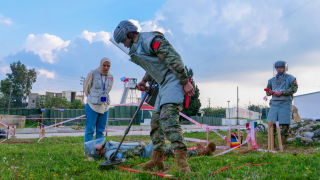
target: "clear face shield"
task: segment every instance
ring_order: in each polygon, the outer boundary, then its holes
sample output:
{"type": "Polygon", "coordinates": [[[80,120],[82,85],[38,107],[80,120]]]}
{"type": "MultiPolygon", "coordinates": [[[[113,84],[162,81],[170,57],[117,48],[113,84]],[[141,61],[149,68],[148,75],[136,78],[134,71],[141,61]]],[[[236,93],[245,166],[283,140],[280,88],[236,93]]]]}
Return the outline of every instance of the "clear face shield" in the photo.
{"type": "Polygon", "coordinates": [[[101,157],[100,152],[104,148],[106,140],[105,138],[101,138],[99,139],[98,139],[86,142],[85,144],[84,142],[84,150],[85,154],[87,157],[91,157],[95,159],[101,157]]]}
{"type": "Polygon", "coordinates": [[[286,62],[282,61],[276,61],[278,62],[274,62],[273,65],[273,75],[275,78],[278,74],[278,73],[277,66],[278,68],[278,69],[282,69],[283,67],[283,73],[279,73],[281,74],[279,75],[286,74],[288,70],[288,64],[286,62]]]}
{"type": "Polygon", "coordinates": [[[113,37],[109,39],[110,41],[111,42],[121,50],[129,56],[129,48],[126,48],[123,43],[118,44],[114,39],[114,37],[113,37]]]}

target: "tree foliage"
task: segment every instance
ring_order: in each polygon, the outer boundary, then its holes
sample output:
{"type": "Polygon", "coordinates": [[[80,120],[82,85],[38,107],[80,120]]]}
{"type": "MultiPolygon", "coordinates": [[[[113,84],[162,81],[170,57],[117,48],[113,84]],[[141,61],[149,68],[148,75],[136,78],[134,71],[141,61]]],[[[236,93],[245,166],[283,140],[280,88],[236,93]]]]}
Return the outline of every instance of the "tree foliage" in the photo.
{"type": "Polygon", "coordinates": [[[218,107],[205,107],[207,108],[203,108],[202,111],[204,111],[206,117],[207,116],[212,116],[221,115],[225,115],[226,113],[226,108],[218,107]]]}
{"type": "Polygon", "coordinates": [[[186,114],[188,116],[193,116],[197,115],[201,106],[201,103],[199,98],[200,94],[200,91],[197,85],[196,85],[194,80],[193,77],[194,74],[192,69],[190,68],[188,69],[186,65],[185,68],[186,68],[188,77],[191,78],[191,83],[193,86],[195,92],[194,96],[191,97],[189,101],[189,107],[187,108],[185,108],[186,98],[188,96],[184,95],[183,108],[182,113],[186,114]]]}
{"type": "Polygon", "coordinates": [[[10,96],[10,92],[12,89],[11,102],[11,107],[26,107],[27,105],[26,100],[28,96],[31,92],[32,86],[36,81],[37,77],[37,74],[34,68],[30,69],[27,69],[25,65],[19,61],[17,62],[13,62],[10,66],[12,72],[6,74],[7,76],[8,77],[3,80],[1,80],[1,85],[0,90],[5,98],[5,99],[10,96]],[[10,81],[11,82],[13,83],[12,87],[11,89],[11,85],[10,81]]]}
{"type": "Polygon", "coordinates": [[[50,95],[41,95],[37,102],[37,108],[46,109],[52,109],[50,108],[57,109],[84,109],[85,107],[85,105],[79,100],[74,100],[72,103],[67,101],[67,99],[63,97],[58,97],[50,95]]]}

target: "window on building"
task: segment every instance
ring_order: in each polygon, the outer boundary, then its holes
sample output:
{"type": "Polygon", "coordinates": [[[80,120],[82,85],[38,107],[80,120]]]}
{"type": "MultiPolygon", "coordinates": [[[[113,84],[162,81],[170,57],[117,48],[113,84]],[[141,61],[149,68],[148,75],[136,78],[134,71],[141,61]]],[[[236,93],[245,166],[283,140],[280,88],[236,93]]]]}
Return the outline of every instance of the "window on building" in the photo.
{"type": "Polygon", "coordinates": [[[32,104],[33,103],[36,101],[32,100],[32,104]]]}

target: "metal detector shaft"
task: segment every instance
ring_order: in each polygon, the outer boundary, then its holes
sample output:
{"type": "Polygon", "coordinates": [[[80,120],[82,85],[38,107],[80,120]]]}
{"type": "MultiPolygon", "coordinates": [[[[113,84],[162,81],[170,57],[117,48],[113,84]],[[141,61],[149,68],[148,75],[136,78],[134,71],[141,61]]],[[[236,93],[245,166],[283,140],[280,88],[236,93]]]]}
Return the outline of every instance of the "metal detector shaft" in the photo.
{"type": "MultiPolygon", "coordinates": [[[[114,160],[117,154],[119,149],[123,142],[126,136],[130,130],[131,127],[137,115],[141,108],[141,107],[143,104],[145,100],[149,95],[150,91],[151,93],[151,88],[150,89],[149,87],[149,91],[146,94],[141,101],[139,106],[131,120],[128,126],[125,131],[124,135],[116,151],[112,157],[109,159],[114,160]]],[[[154,82],[154,78],[151,82],[150,87],[151,87],[153,87],[152,86],[154,82]]]]}

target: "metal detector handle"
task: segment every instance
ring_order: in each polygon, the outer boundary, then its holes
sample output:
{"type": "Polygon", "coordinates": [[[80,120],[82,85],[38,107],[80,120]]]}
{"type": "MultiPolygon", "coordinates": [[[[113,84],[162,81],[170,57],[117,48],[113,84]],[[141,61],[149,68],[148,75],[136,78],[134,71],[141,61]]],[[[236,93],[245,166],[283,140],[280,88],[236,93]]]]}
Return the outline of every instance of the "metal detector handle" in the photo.
{"type": "MultiPolygon", "coordinates": [[[[113,160],[115,160],[116,154],[117,156],[118,151],[124,140],[126,136],[130,130],[131,127],[138,113],[146,98],[150,95],[149,93],[151,92],[151,88],[150,88],[149,89],[148,91],[141,101],[139,107],[138,105],[138,109],[136,111],[129,124],[125,131],[124,135],[116,151],[110,159],[113,160]]],[[[150,87],[153,87],[152,86],[154,82],[154,79],[153,79],[150,84],[150,87]]]]}

